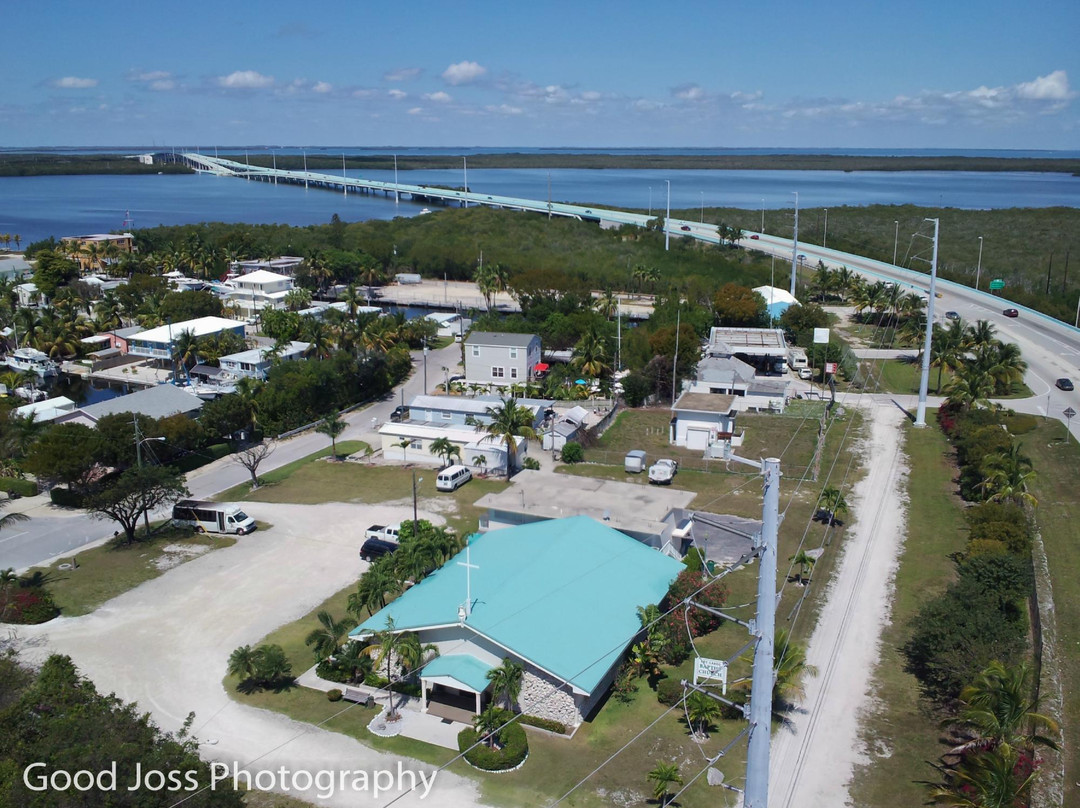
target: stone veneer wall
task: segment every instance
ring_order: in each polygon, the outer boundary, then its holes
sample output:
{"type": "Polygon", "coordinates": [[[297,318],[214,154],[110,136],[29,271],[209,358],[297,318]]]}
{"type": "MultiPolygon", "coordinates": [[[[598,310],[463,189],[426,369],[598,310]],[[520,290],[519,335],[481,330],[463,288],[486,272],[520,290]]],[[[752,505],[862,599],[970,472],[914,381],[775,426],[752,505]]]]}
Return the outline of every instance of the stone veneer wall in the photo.
{"type": "Polygon", "coordinates": [[[583,717],[577,701],[569,685],[526,663],[518,704],[521,711],[527,714],[560,722],[568,726],[576,726],[582,723],[583,717]]]}

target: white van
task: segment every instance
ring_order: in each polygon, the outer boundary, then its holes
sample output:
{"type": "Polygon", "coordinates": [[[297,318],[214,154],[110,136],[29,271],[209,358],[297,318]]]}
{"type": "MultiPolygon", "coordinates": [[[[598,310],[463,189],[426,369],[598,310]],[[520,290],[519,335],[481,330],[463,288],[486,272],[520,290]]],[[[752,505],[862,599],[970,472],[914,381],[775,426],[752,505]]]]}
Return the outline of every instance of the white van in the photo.
{"type": "Polygon", "coordinates": [[[256,529],[256,522],[235,504],[192,500],[181,500],[174,505],[172,515],[173,523],[194,527],[197,533],[215,532],[228,534],[233,533],[243,536],[256,529]]]}
{"type": "Polygon", "coordinates": [[[436,480],[436,489],[439,491],[453,491],[465,484],[472,479],[472,475],[469,469],[463,465],[454,465],[441,470],[438,474],[436,480]]]}

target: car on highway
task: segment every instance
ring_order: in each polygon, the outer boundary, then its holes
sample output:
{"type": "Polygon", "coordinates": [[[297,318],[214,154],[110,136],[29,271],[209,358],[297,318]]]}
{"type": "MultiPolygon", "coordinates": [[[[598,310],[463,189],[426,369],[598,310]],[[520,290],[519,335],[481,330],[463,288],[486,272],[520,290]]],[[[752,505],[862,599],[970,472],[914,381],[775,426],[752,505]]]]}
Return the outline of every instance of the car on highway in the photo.
{"type": "Polygon", "coordinates": [[[686,225],[682,225],[680,229],[683,231],[688,232],[691,230],[690,226],[686,225]]]}
{"type": "Polygon", "coordinates": [[[1012,318],[1017,318],[1019,315],[1019,311],[1014,308],[1008,308],[1002,311],[1004,316],[1012,318]]]}
{"type": "Polygon", "coordinates": [[[750,237],[751,240],[759,240],[760,236],[757,234],[751,234],[750,237]]]}
{"type": "Polygon", "coordinates": [[[945,318],[949,320],[960,320],[960,315],[955,311],[951,310],[945,312],[945,318]]]}
{"type": "Polygon", "coordinates": [[[806,261],[807,256],[804,254],[798,254],[797,259],[800,263],[806,261]]]}
{"type": "Polygon", "coordinates": [[[1060,378],[1056,380],[1055,384],[1060,390],[1067,391],[1074,391],[1074,385],[1072,381],[1068,378],[1060,378]]]}

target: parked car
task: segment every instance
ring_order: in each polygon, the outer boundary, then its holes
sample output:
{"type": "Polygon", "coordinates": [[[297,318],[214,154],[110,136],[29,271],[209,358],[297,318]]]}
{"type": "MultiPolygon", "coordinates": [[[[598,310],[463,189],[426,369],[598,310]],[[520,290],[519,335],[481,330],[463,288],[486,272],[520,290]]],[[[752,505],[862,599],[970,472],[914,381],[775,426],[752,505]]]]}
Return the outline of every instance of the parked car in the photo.
{"type": "Polygon", "coordinates": [[[810,367],[799,368],[798,372],[799,378],[804,380],[808,380],[812,378],[814,371],[810,367]]]}
{"type": "Polygon", "coordinates": [[[404,406],[399,406],[394,409],[390,415],[390,421],[395,423],[400,422],[406,419],[408,412],[408,408],[404,406]]]}
{"type": "Polygon", "coordinates": [[[670,485],[678,471],[678,461],[671,459],[659,459],[649,469],[649,482],[653,484],[666,484],[670,485]]]}
{"type": "Polygon", "coordinates": [[[1074,383],[1068,378],[1058,378],[1055,383],[1057,387],[1061,390],[1066,391],[1074,391],[1074,383]]]}
{"type": "Polygon", "coordinates": [[[955,311],[951,310],[945,312],[945,318],[949,320],[960,320],[960,315],[955,311]]]}
{"type": "Polygon", "coordinates": [[[1019,315],[1019,311],[1014,308],[1008,308],[1003,311],[1003,315],[1007,317],[1013,318],[1017,318],[1019,315]]]}
{"type": "Polygon", "coordinates": [[[365,540],[360,550],[360,556],[361,560],[370,562],[385,555],[394,553],[398,548],[398,544],[380,539],[369,538],[365,540]]]}
{"type": "Polygon", "coordinates": [[[365,538],[383,541],[396,544],[399,538],[401,522],[389,526],[379,525],[378,524],[370,526],[365,533],[365,538]]]}

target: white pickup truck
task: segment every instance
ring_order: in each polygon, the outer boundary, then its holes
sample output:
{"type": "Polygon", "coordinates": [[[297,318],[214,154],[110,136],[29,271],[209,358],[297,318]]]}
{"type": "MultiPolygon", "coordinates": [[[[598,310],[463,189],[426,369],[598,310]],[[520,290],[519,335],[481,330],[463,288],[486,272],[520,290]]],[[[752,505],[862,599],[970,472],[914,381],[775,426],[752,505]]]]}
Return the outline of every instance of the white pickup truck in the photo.
{"type": "Polygon", "coordinates": [[[375,539],[397,543],[399,542],[399,538],[401,522],[389,526],[377,525],[370,526],[365,532],[365,539],[375,539]]]}
{"type": "Polygon", "coordinates": [[[671,459],[659,459],[654,464],[649,467],[648,475],[650,484],[666,484],[670,485],[678,470],[678,461],[671,459]]]}

